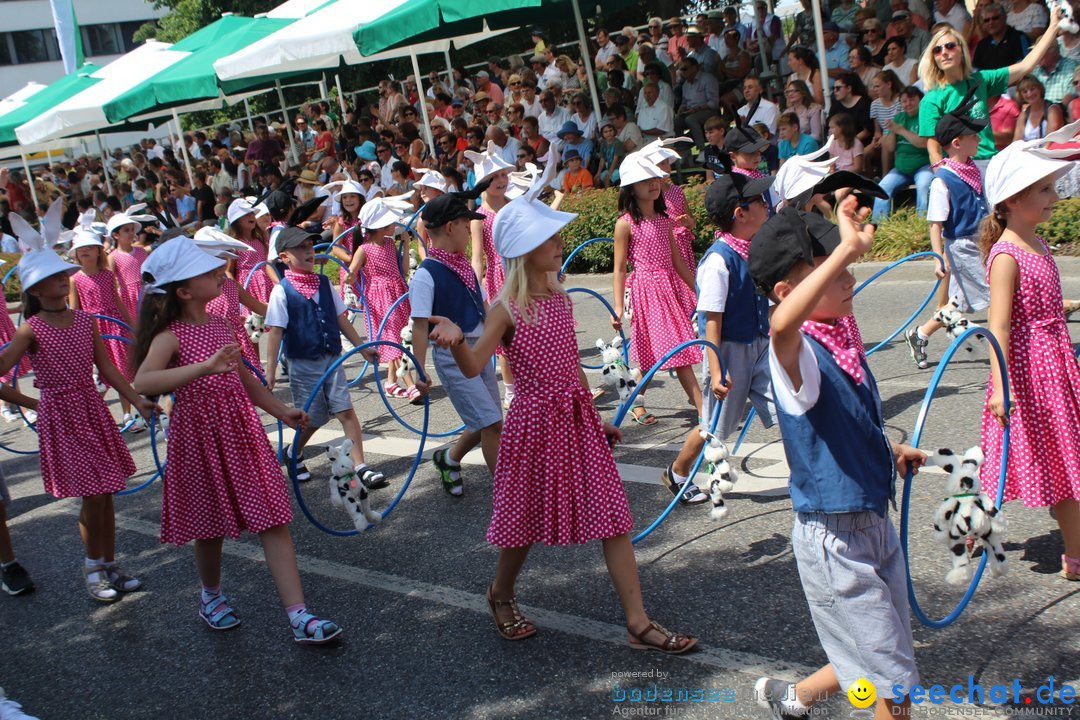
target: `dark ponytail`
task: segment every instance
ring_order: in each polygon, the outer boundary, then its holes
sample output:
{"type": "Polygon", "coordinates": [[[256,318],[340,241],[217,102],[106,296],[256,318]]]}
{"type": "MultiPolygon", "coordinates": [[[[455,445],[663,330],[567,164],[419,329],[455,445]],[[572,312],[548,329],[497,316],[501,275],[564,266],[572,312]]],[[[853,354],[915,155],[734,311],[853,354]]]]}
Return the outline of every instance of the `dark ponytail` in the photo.
{"type": "MultiPolygon", "coordinates": [[[[181,312],[181,305],[176,293],[182,282],[166,284],[164,293],[152,293],[144,291],[139,310],[134,347],[130,357],[131,368],[134,373],[146,358],[153,339],[179,317],[181,312]]],[[[149,276],[144,275],[144,281],[149,276]]]]}

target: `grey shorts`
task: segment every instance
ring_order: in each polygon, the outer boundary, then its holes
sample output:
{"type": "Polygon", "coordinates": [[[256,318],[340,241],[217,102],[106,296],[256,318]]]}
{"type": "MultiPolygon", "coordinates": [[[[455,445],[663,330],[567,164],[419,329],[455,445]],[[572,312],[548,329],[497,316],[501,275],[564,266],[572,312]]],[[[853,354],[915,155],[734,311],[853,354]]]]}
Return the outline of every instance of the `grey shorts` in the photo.
{"type": "MultiPolygon", "coordinates": [[[[454,407],[468,431],[478,431],[503,420],[499,391],[494,369],[490,364],[486,364],[481,374],[473,378],[466,378],[462,373],[451,352],[447,349],[435,347],[432,352],[432,359],[436,372],[454,407]]],[[[471,348],[479,338],[466,339],[471,348]]]]}
{"type": "MultiPolygon", "coordinates": [[[[311,427],[320,427],[328,423],[331,415],[353,409],[346,378],[343,367],[339,366],[335,372],[330,375],[320,388],[308,410],[311,427]]],[[[338,356],[327,355],[315,360],[289,358],[289,379],[294,407],[303,408],[318,382],[332,364],[337,360],[338,356]]]]}
{"type": "Polygon", "coordinates": [[[986,309],[989,305],[990,294],[986,274],[986,267],[981,255],[976,238],[968,237],[944,241],[944,249],[950,266],[949,285],[949,296],[956,299],[959,312],[966,313],[986,309]]]}
{"type": "Polygon", "coordinates": [[[802,585],[819,639],[844,691],[859,678],[864,678],[880,689],[900,685],[908,689],[920,681],[915,662],[903,555],[897,534],[891,522],[871,512],[831,513],[796,513],[793,530],[792,543],[802,585]]]}
{"type": "MultiPolygon", "coordinates": [[[[772,427],[776,418],[776,411],[773,399],[768,358],[769,338],[759,337],[749,345],[731,342],[721,343],[720,351],[723,365],[733,385],[721,408],[715,435],[724,440],[737,428],[745,413],[745,406],[748,400],[756,409],[759,417],[765,427],[772,427]]],[[[714,408],[715,398],[712,392],[707,358],[702,364],[702,422],[707,428],[714,408]]]]}

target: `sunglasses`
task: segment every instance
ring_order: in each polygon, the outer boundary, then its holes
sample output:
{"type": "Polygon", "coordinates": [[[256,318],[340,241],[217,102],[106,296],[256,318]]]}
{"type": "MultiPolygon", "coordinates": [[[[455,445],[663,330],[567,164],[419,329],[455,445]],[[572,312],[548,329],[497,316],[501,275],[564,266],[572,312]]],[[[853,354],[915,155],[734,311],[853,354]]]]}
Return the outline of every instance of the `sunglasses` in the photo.
{"type": "Polygon", "coordinates": [[[942,45],[937,45],[932,48],[932,53],[935,57],[939,55],[946,50],[951,52],[956,50],[959,44],[953,40],[942,45]]]}
{"type": "Polygon", "coordinates": [[[520,154],[517,154],[517,159],[527,159],[529,156],[526,154],[522,154],[524,153],[520,154]]]}
{"type": "Polygon", "coordinates": [[[983,20],[986,22],[1001,20],[1004,19],[1002,15],[998,14],[993,16],[984,16],[983,20]]]}

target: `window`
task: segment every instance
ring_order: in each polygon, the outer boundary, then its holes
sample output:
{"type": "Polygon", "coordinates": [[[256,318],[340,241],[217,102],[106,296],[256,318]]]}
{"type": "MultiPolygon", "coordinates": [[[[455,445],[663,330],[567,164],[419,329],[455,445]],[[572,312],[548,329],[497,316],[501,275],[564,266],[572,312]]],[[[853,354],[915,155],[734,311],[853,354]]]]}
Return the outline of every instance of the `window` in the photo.
{"type": "Polygon", "coordinates": [[[97,25],[84,25],[81,29],[83,34],[84,52],[86,56],[93,56],[121,54],[124,50],[118,31],[118,26],[114,24],[101,24],[97,25]]]}
{"type": "Polygon", "coordinates": [[[53,61],[60,59],[59,47],[52,29],[39,29],[13,32],[9,34],[12,40],[15,58],[17,63],[29,63],[53,61]]]}
{"type": "Polygon", "coordinates": [[[128,52],[136,48],[139,43],[134,42],[133,37],[136,31],[148,22],[152,22],[152,19],[147,21],[125,22],[119,23],[119,31],[123,45],[123,51],[128,52]]]}

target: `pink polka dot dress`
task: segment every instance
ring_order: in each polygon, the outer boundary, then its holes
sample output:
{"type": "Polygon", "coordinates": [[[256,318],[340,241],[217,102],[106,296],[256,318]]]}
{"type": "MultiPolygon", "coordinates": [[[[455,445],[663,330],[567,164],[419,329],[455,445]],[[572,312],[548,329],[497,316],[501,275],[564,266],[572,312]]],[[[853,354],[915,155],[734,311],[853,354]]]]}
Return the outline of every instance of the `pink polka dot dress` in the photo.
{"type": "MultiPolygon", "coordinates": [[[[15,326],[9,314],[6,312],[0,312],[0,345],[6,344],[12,340],[15,334],[16,330],[15,326]]],[[[19,363],[0,378],[0,383],[7,384],[11,384],[17,369],[20,376],[25,375],[30,368],[30,361],[24,356],[19,363]]]]}
{"type": "Polygon", "coordinates": [[[106,405],[97,392],[94,382],[93,318],[85,311],[73,310],[73,323],[67,328],[57,328],[44,321],[39,314],[25,320],[34,331],[36,350],[27,353],[35,369],[34,384],[40,394],[37,424],[40,451],[39,459],[44,489],[55,497],[79,497],[113,493],[125,488],[126,481],[137,469],[106,405]]]}
{"type": "Polygon", "coordinates": [[[579,359],[571,301],[562,293],[553,293],[551,297],[534,302],[534,324],[527,323],[517,308],[510,306],[515,330],[506,354],[515,378],[515,394],[504,423],[493,486],[493,517],[486,536],[489,543],[502,548],[520,547],[539,542],[550,545],[577,544],[627,533],[634,526],[624,489],[589,391],[581,385],[578,368],[579,359]]]}
{"type": "Polygon", "coordinates": [[[207,304],[206,309],[209,314],[225,318],[232,328],[236,337],[236,342],[240,345],[242,356],[261,372],[264,370],[244,324],[244,317],[242,313],[238,290],[239,286],[234,278],[225,276],[222,293],[207,304]]]}
{"type": "Polygon", "coordinates": [[[141,268],[148,255],[145,249],[133,245],[131,252],[127,253],[117,248],[112,251],[111,256],[119,282],[119,290],[121,299],[134,321],[138,315],[138,306],[142,284],[141,275],[141,268]]]}
{"type": "MultiPolygon", "coordinates": [[[[690,229],[676,223],[673,227],[673,232],[681,257],[686,265],[692,272],[696,272],[697,262],[692,244],[695,238],[694,232],[690,229]]],[[[690,210],[682,187],[669,182],[663,193],[668,216],[674,220],[682,215],[690,215],[690,210]]],[[[696,311],[697,303],[696,291],[680,281],[678,285],[682,302],[688,317],[696,311]]]]}
{"type": "MultiPolygon", "coordinates": [[[[354,235],[352,231],[357,224],[358,219],[348,220],[343,216],[339,216],[340,233],[345,232],[337,241],[337,245],[344,249],[351,259],[354,252],[354,235]]],[[[339,289],[340,295],[344,300],[345,296],[345,279],[347,275],[347,271],[344,267],[339,267],[339,289]]]]}
{"type": "MultiPolygon", "coordinates": [[[[118,293],[116,277],[110,270],[99,270],[95,275],[88,275],[81,270],[73,275],[73,281],[78,295],[80,308],[87,312],[122,319],[122,314],[117,299],[118,293]]],[[[130,345],[120,340],[102,338],[111,360],[130,383],[135,374],[129,363],[130,345]]],[[[122,326],[110,321],[95,319],[98,331],[102,335],[107,334],[131,338],[131,334],[122,326]]]]}
{"type": "MultiPolygon", "coordinates": [[[[409,291],[401,274],[396,246],[393,238],[383,238],[383,242],[366,242],[362,244],[366,259],[363,269],[365,299],[371,316],[372,332],[377,331],[389,309],[397,299],[409,291]]],[[[410,320],[410,305],[407,299],[397,305],[386,322],[383,332],[377,339],[401,343],[401,331],[410,320]]],[[[378,350],[380,361],[388,361],[400,358],[402,354],[399,349],[382,345],[378,350]]]]}
{"type": "MultiPolygon", "coordinates": [[[[1010,392],[1015,399],[1010,415],[1011,435],[1004,501],[1020,498],[1029,507],[1051,506],[1065,499],[1080,499],[1080,368],[1074,355],[1063,311],[1062,293],[1058,269],[1044,242],[1039,238],[1044,254],[1037,254],[1005,241],[999,241],[992,247],[988,260],[988,269],[999,255],[1008,254],[1019,264],[1018,286],[1013,295],[1007,367],[1010,392]]],[[[983,411],[981,443],[987,460],[980,470],[983,488],[992,498],[997,493],[1003,430],[988,408],[983,411]]],[[[986,397],[993,393],[992,375],[986,397]]]]}
{"type": "MultiPolygon", "coordinates": [[[[631,230],[628,253],[634,271],[626,280],[630,289],[633,312],[631,323],[631,356],[644,373],[654,366],[665,354],[680,344],[697,337],[682,299],[682,288],[687,286],[674,270],[669,240],[674,223],[670,216],[658,215],[635,225],[628,213],[621,218],[630,224],[631,230]]],[[[697,345],[681,351],[665,363],[661,369],[673,369],[702,362],[701,350],[697,345]]]]}
{"type": "MultiPolygon", "coordinates": [[[[254,249],[252,251],[240,250],[236,262],[236,280],[243,286],[252,270],[260,262],[266,260],[268,249],[264,241],[254,238],[241,240],[254,249]]],[[[245,286],[251,294],[262,302],[267,302],[274,284],[265,271],[265,266],[261,266],[252,276],[250,283],[245,286]]],[[[245,307],[240,308],[243,316],[251,314],[249,309],[245,307]]]]}
{"type": "MultiPolygon", "coordinates": [[[[501,290],[505,281],[504,269],[501,258],[495,249],[492,232],[494,218],[498,212],[481,205],[477,209],[478,213],[484,215],[483,226],[483,237],[482,246],[485,259],[484,288],[489,302],[493,301],[501,290]]],[[[505,348],[500,344],[496,349],[496,355],[500,357],[505,356],[506,352],[505,348]]]]}
{"type": "MultiPolygon", "coordinates": [[[[161,541],[180,545],[194,539],[237,538],[244,529],[255,534],[292,521],[288,487],[261,422],[237,371],[203,376],[176,389],[170,425],[162,504],[161,541]]],[[[168,328],[179,340],[179,352],[170,367],[178,367],[204,361],[225,345],[235,342],[235,334],[225,319],[214,315],[204,326],[175,322],[168,328]]]]}

